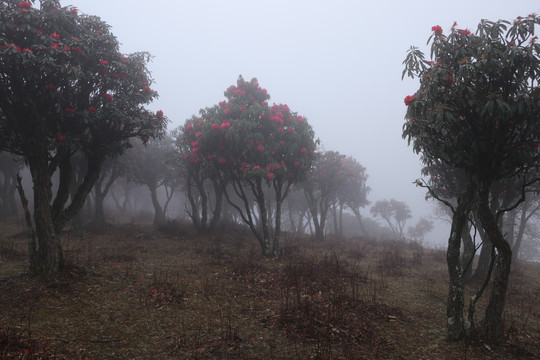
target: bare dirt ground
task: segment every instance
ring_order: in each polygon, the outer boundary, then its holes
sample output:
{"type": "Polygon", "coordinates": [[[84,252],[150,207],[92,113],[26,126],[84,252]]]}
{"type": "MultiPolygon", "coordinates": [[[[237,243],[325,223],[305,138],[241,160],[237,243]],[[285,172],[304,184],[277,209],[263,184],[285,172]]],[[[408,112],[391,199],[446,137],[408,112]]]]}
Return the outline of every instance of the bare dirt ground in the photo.
{"type": "MultiPolygon", "coordinates": [[[[323,243],[300,236],[285,234],[285,256],[273,259],[261,259],[257,245],[250,234],[241,229],[227,229],[214,236],[201,236],[191,233],[186,226],[171,225],[159,232],[145,226],[119,225],[80,234],[68,231],[63,236],[63,246],[68,260],[88,271],[67,270],[51,280],[27,275],[26,237],[23,226],[12,223],[0,223],[0,358],[5,359],[540,359],[540,264],[528,263],[515,264],[505,317],[505,340],[499,344],[485,344],[479,341],[446,343],[445,336],[447,278],[445,255],[442,251],[424,249],[414,244],[353,239],[349,240],[329,239],[323,243]]],[[[486,302],[480,301],[477,319],[481,318],[486,302]]]]}

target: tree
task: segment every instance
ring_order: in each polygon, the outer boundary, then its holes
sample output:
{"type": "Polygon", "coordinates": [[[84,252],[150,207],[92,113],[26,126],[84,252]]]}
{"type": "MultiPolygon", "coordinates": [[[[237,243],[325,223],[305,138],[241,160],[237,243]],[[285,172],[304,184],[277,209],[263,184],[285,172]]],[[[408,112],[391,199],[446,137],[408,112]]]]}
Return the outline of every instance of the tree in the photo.
{"type": "MultiPolygon", "coordinates": [[[[420,88],[415,94],[404,99],[408,107],[406,116],[407,120],[403,127],[403,135],[413,146],[414,151],[422,154],[422,160],[428,165],[434,160],[440,161],[450,167],[462,170],[469,180],[469,188],[461,194],[469,194],[466,203],[474,201],[480,223],[497,253],[493,286],[483,322],[483,337],[489,340],[501,338],[502,332],[502,320],[509,280],[512,256],[510,245],[499,229],[498,220],[503,212],[518,205],[525,197],[527,173],[538,163],[538,148],[540,140],[540,90],[537,86],[540,70],[540,45],[536,43],[535,26],[540,23],[540,18],[535,15],[519,18],[512,23],[502,20],[496,22],[481,20],[475,35],[466,29],[460,29],[454,24],[449,35],[444,35],[441,26],[434,26],[430,37],[432,61],[425,60],[422,51],[412,47],[404,61],[405,67],[403,74],[420,79],[420,88]],[[503,178],[516,178],[521,179],[518,185],[521,195],[515,203],[494,213],[489,205],[491,186],[503,178]]],[[[464,334],[462,317],[463,305],[449,303],[448,335],[450,340],[461,339],[464,334]],[[455,308],[450,311],[450,304],[455,308]]],[[[449,240],[448,265],[451,277],[450,292],[462,286],[459,277],[454,276],[461,237],[452,232],[449,240]]],[[[475,323],[469,318],[468,322],[472,327],[475,323]]]]}
{"type": "Polygon", "coordinates": [[[135,138],[131,140],[133,148],[128,151],[122,160],[127,163],[127,172],[133,182],[147,186],[150,193],[152,204],[154,208],[154,225],[163,225],[166,221],[166,212],[175,190],[180,184],[180,174],[176,165],[176,156],[173,144],[173,140],[170,136],[166,136],[162,139],[151,140],[146,144],[135,138]],[[158,197],[158,189],[163,187],[165,191],[165,203],[162,205],[158,197]]]}
{"type": "Polygon", "coordinates": [[[345,177],[339,176],[342,165],[345,156],[336,151],[326,151],[318,155],[313,166],[306,179],[302,184],[315,230],[315,235],[318,240],[323,240],[325,233],[325,226],[328,212],[338,201],[338,189],[342,186],[345,181],[345,177]]]}
{"type": "Polygon", "coordinates": [[[204,110],[194,124],[187,124],[184,130],[188,132],[188,140],[192,147],[188,159],[204,167],[219,179],[227,202],[237,211],[259,241],[263,256],[268,257],[278,255],[280,246],[281,218],[281,206],[290,191],[290,186],[302,180],[312,164],[315,149],[314,132],[304,117],[290,110],[288,106],[283,104],[268,105],[269,96],[266,89],[261,89],[257,80],[246,81],[240,76],[236,84],[229,87],[225,92],[226,101],[222,101],[216,106],[204,110]],[[267,195],[268,190],[272,192],[275,211],[273,226],[269,215],[267,195]],[[252,208],[250,198],[255,198],[256,209],[252,208]],[[259,224],[256,223],[255,215],[259,218],[259,224]]]}
{"type": "MultiPolygon", "coordinates": [[[[199,156],[198,154],[200,142],[198,141],[203,132],[194,132],[193,129],[200,129],[201,119],[211,117],[219,110],[215,105],[213,108],[200,110],[201,117],[194,116],[186,121],[184,125],[179,127],[173,134],[178,156],[179,169],[185,179],[184,190],[188,201],[186,205],[186,211],[198,233],[214,232],[221,218],[222,205],[224,193],[223,188],[227,184],[211,161],[213,158],[212,154],[207,155],[206,159],[199,156]]],[[[205,139],[209,139],[208,135],[205,139]]]]}
{"type": "Polygon", "coordinates": [[[342,170],[346,176],[346,180],[338,190],[338,196],[340,203],[350,209],[358,220],[362,232],[365,237],[368,233],[365,227],[360,213],[360,209],[370,204],[367,196],[371,189],[367,185],[367,179],[366,168],[361,165],[357,160],[350,156],[348,156],[344,161],[342,170]]]}
{"type": "MultiPolygon", "coordinates": [[[[29,167],[33,184],[34,223],[27,221],[33,235],[29,245],[31,271],[45,274],[54,274],[65,265],[58,235],[66,223],[77,214],[99,176],[101,167],[105,159],[121,154],[128,146],[131,136],[146,139],[159,135],[166,123],[162,113],[153,114],[143,107],[158,95],[150,87],[151,79],[146,67],[149,57],[148,53],[137,53],[127,56],[120,53],[118,40],[111,34],[108,25],[95,16],[80,15],[76,8],[60,6],[58,1],[44,0],[37,9],[28,1],[2,0],[0,8],[0,106],[0,149],[23,157],[29,167]],[[87,173],[73,196],[69,196],[72,178],[71,157],[79,153],[87,163],[87,173]],[[51,177],[58,170],[59,184],[54,197],[51,177]]],[[[21,188],[20,195],[25,198],[21,188]]]]}
{"type": "Polygon", "coordinates": [[[392,199],[390,200],[379,200],[371,207],[370,211],[375,217],[380,216],[387,224],[391,229],[397,239],[404,239],[404,228],[407,220],[412,217],[410,209],[406,203],[392,199]]]}
{"type": "Polygon", "coordinates": [[[302,184],[308,207],[315,230],[316,237],[320,240],[324,239],[325,226],[329,210],[333,217],[335,232],[341,234],[343,210],[348,207],[357,217],[363,229],[359,209],[368,204],[367,194],[370,190],[366,183],[367,176],[364,168],[354,158],[346,156],[335,151],[326,151],[318,154],[313,167],[302,184]]]}
{"type": "Polygon", "coordinates": [[[433,228],[433,221],[424,218],[420,218],[416,225],[412,226],[408,228],[408,233],[410,237],[414,240],[419,242],[419,243],[423,242],[425,235],[430,232],[433,228]]]}

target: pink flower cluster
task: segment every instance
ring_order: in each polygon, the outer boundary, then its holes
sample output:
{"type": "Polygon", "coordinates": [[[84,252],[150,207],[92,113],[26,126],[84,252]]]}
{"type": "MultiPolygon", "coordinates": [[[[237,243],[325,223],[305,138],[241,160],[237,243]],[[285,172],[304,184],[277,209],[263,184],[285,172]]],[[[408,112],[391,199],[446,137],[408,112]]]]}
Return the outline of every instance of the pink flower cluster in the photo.
{"type": "Polygon", "coordinates": [[[441,26],[437,25],[435,26],[433,26],[431,30],[437,35],[441,35],[443,32],[443,28],[442,30],[441,26]]]}
{"type": "Polygon", "coordinates": [[[412,104],[416,99],[414,95],[410,96],[411,95],[407,96],[406,96],[404,100],[405,105],[408,106],[412,104]]]}

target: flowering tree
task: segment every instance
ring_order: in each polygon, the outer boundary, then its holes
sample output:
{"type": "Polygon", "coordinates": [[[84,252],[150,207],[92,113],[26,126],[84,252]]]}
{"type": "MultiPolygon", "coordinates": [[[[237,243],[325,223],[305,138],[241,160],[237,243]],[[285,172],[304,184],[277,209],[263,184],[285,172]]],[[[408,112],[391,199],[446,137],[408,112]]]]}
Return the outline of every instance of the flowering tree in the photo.
{"type": "Polygon", "coordinates": [[[412,217],[410,209],[406,203],[393,199],[388,200],[382,200],[378,201],[371,207],[370,212],[375,216],[379,216],[384,219],[394,234],[398,239],[402,239],[404,235],[404,228],[406,221],[412,217]]]}
{"type": "MultiPolygon", "coordinates": [[[[412,47],[404,62],[405,68],[403,75],[420,78],[420,87],[416,94],[405,98],[408,119],[403,128],[403,136],[411,142],[415,151],[422,154],[422,159],[427,165],[436,160],[450,167],[462,170],[469,180],[469,188],[462,192],[462,203],[466,209],[474,200],[480,222],[497,253],[493,286],[483,323],[483,334],[486,339],[496,339],[502,335],[502,316],[504,309],[511,265],[512,253],[510,246],[496,223],[503,210],[493,213],[489,206],[490,190],[495,182],[505,178],[520,178],[521,197],[511,207],[524,200],[527,174],[537,162],[540,137],[540,110],[538,80],[540,73],[540,45],[536,43],[535,28],[540,22],[540,18],[534,14],[524,18],[518,18],[512,23],[501,20],[494,22],[482,20],[475,34],[466,29],[458,29],[455,23],[447,37],[440,26],[433,27],[433,34],[430,38],[433,61],[426,61],[422,52],[412,47]]],[[[448,313],[448,339],[453,340],[461,339],[464,335],[463,306],[463,286],[460,279],[459,251],[461,228],[453,225],[448,247],[448,263],[450,278],[448,313]]],[[[469,318],[468,324],[474,325],[473,319],[469,318]]],[[[460,222],[462,228],[464,218],[460,222]]]]}
{"type": "Polygon", "coordinates": [[[225,92],[226,100],[201,112],[201,117],[193,119],[183,127],[186,139],[191,146],[191,152],[185,156],[189,162],[204,167],[206,172],[219,179],[223,191],[228,203],[237,210],[243,220],[250,228],[259,241],[263,256],[278,255],[281,221],[281,204],[288,194],[291,185],[302,180],[313,161],[315,148],[314,133],[305,118],[290,110],[288,106],[279,104],[268,105],[269,96],[266,90],[261,88],[257,80],[246,81],[240,76],[236,84],[229,87],[225,92]],[[269,190],[273,191],[275,210],[274,225],[271,231],[266,195],[269,190]],[[251,207],[251,196],[256,200],[256,210],[251,207]],[[255,220],[256,215],[259,219],[259,225],[255,220]]]}
{"type": "MultiPolygon", "coordinates": [[[[186,211],[198,233],[214,232],[221,218],[223,198],[223,186],[226,182],[214,166],[212,149],[208,147],[209,152],[205,157],[200,154],[200,144],[206,141],[212,141],[212,135],[218,135],[215,131],[207,133],[203,139],[204,123],[208,121],[218,113],[219,106],[200,110],[200,116],[194,116],[186,121],[184,125],[175,130],[174,135],[182,175],[185,179],[185,191],[188,202],[186,211]]],[[[230,123],[224,123],[224,130],[230,128],[230,123]]],[[[223,145],[219,145],[222,149],[223,149],[223,145]]]]}
{"type": "Polygon", "coordinates": [[[120,154],[129,146],[128,139],[135,136],[145,139],[158,135],[166,124],[162,114],[154,114],[142,107],[158,95],[149,87],[151,81],[146,65],[150,55],[141,52],[126,57],[120,53],[117,39],[110,33],[108,25],[97,17],[80,15],[75,7],[60,7],[59,1],[49,0],[41,1],[38,9],[28,1],[2,0],[0,4],[0,115],[0,149],[23,157],[30,168],[34,189],[34,224],[28,224],[35,231],[30,244],[30,266],[35,273],[54,274],[65,264],[58,235],[67,221],[75,216],[98,178],[102,164],[106,158],[120,154]],[[75,192],[70,197],[71,177],[71,158],[77,152],[87,161],[87,173],[75,192]],[[59,174],[59,185],[54,197],[51,177],[56,170],[59,174]]]}

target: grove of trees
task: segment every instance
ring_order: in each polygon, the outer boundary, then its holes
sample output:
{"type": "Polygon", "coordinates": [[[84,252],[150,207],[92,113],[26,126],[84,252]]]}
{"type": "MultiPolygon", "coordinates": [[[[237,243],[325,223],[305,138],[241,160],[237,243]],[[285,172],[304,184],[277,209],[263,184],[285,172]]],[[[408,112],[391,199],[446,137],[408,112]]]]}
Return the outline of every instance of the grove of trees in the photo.
{"type": "MultiPolygon", "coordinates": [[[[263,258],[282,255],[282,229],[300,233],[311,232],[315,240],[324,241],[328,233],[344,236],[343,218],[353,219],[364,236],[372,236],[360,211],[370,204],[367,170],[354,158],[335,151],[323,151],[308,119],[285,104],[269,104],[270,95],[255,78],[246,81],[242,76],[224,91],[224,99],[201,110],[169,133],[163,111],[151,112],[146,106],[157,97],[147,66],[151,56],[145,52],[122,54],[109,26],[98,17],[80,14],[75,7],[62,7],[58,0],[28,1],[0,0],[0,221],[18,212],[18,193],[29,235],[28,247],[30,272],[50,276],[69,266],[63,255],[60,235],[69,222],[82,221],[81,212],[89,212],[95,224],[103,225],[107,222],[106,204],[114,204],[121,214],[127,213],[135,186],[145,188],[153,210],[153,225],[165,226],[169,209],[184,200],[182,211],[198,233],[215,233],[228,223],[244,223],[257,240],[263,258]],[[27,198],[21,174],[28,173],[33,195],[27,198]]],[[[447,340],[455,341],[477,336],[494,341],[503,336],[503,316],[513,263],[531,235],[532,223],[540,214],[539,176],[540,156],[540,46],[534,33],[540,17],[531,15],[512,22],[482,20],[475,33],[454,24],[447,35],[439,25],[432,28],[430,61],[418,48],[412,47],[406,56],[403,74],[419,80],[418,92],[405,98],[407,113],[402,135],[422,158],[424,179],[417,180],[417,185],[427,189],[428,197],[441,203],[451,223],[447,252],[449,283],[447,306],[447,340]],[[475,320],[476,304],[491,282],[488,305],[479,328],[475,320]],[[465,312],[465,285],[472,278],[481,280],[465,312]],[[480,244],[471,233],[479,233],[480,244]]],[[[413,214],[405,202],[391,199],[376,201],[370,208],[371,216],[381,220],[393,239],[410,239],[421,243],[434,226],[426,217],[405,229],[413,214]]]]}

